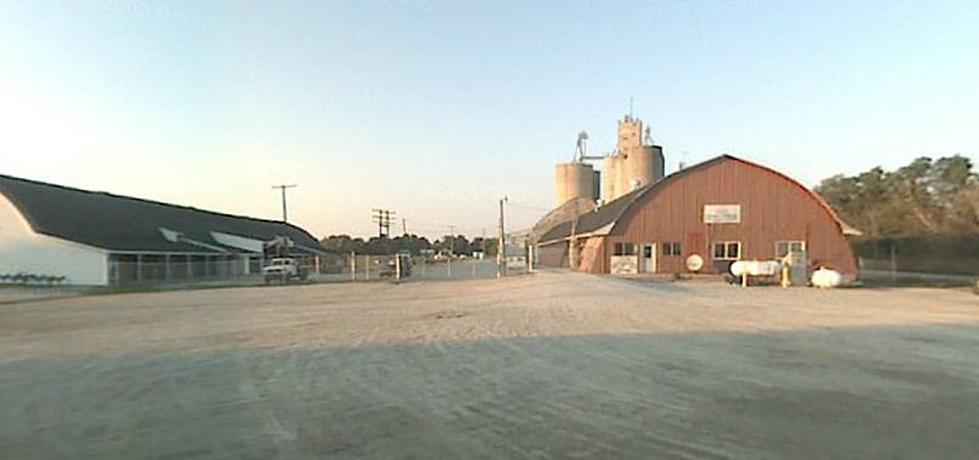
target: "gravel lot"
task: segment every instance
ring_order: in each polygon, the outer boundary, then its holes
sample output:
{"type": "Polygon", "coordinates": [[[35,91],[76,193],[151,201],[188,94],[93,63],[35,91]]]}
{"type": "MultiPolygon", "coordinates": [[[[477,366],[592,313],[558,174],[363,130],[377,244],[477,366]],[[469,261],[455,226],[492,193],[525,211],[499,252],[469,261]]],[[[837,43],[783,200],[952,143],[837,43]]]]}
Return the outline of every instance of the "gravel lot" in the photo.
{"type": "Polygon", "coordinates": [[[499,280],[259,287],[85,297],[0,306],[0,450],[5,458],[698,458],[977,458],[979,449],[979,297],[963,290],[903,289],[819,290],[735,287],[707,282],[644,282],[566,273],[542,273],[499,280]]]}

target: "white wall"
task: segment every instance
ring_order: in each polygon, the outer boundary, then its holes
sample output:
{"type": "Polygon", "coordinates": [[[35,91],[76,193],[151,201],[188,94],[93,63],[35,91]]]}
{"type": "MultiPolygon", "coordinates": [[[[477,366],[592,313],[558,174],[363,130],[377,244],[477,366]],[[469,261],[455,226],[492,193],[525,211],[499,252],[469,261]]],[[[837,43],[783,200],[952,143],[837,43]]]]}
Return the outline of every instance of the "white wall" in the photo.
{"type": "Polygon", "coordinates": [[[107,254],[102,250],[35,233],[17,209],[4,195],[0,192],[0,274],[15,274],[20,273],[53,276],[65,276],[69,284],[84,285],[108,285],[107,264],[107,254]]]}

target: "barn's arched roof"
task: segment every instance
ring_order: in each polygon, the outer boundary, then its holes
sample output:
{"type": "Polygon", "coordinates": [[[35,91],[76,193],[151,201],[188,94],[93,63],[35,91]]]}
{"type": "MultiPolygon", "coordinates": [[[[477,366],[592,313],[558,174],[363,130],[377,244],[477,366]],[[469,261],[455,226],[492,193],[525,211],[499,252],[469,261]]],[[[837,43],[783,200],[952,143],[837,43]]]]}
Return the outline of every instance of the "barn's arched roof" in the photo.
{"type": "MultiPolygon", "coordinates": [[[[817,194],[799,182],[784,174],[773,169],[728,154],[724,154],[673,173],[654,184],[636,190],[611,202],[589,214],[581,216],[576,229],[576,233],[583,236],[590,234],[606,234],[613,230],[618,221],[633,205],[644,197],[656,194],[678,180],[692,173],[712,166],[725,161],[734,161],[750,167],[759,169],[787,181],[801,190],[818,204],[837,225],[842,233],[852,235],[860,233],[841,220],[833,209],[817,194]]],[[[547,243],[565,240],[570,237],[571,223],[565,222],[552,229],[541,238],[541,243],[547,243]]]]}

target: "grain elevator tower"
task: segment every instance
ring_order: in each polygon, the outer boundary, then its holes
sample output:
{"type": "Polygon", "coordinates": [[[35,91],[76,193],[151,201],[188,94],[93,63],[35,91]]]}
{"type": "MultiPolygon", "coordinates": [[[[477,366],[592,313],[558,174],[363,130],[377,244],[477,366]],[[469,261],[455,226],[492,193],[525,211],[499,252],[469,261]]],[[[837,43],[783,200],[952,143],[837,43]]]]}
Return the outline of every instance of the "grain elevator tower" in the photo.
{"type": "Polygon", "coordinates": [[[606,202],[611,201],[636,189],[652,184],[664,177],[664,158],[661,146],[653,144],[649,128],[644,131],[642,121],[627,114],[623,119],[618,122],[618,134],[616,151],[604,158],[603,198],[606,202]]]}

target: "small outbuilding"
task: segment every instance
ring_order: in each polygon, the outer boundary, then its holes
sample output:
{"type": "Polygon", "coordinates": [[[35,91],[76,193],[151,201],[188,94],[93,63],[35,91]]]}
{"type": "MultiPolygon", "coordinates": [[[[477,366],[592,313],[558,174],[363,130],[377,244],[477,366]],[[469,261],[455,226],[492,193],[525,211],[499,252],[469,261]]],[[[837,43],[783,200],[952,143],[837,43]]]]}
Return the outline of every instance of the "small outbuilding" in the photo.
{"type": "Polygon", "coordinates": [[[723,155],[677,172],[651,185],[635,190],[597,208],[554,226],[537,240],[538,261],[542,266],[569,267],[573,263],[575,269],[591,273],[678,273],[694,271],[705,273],[726,273],[732,261],[780,259],[791,253],[805,254],[809,267],[822,266],[832,268],[852,279],[857,275],[857,263],[846,236],[860,233],[844,223],[820,197],[800,183],[770,168],[728,155],[723,155]]]}

